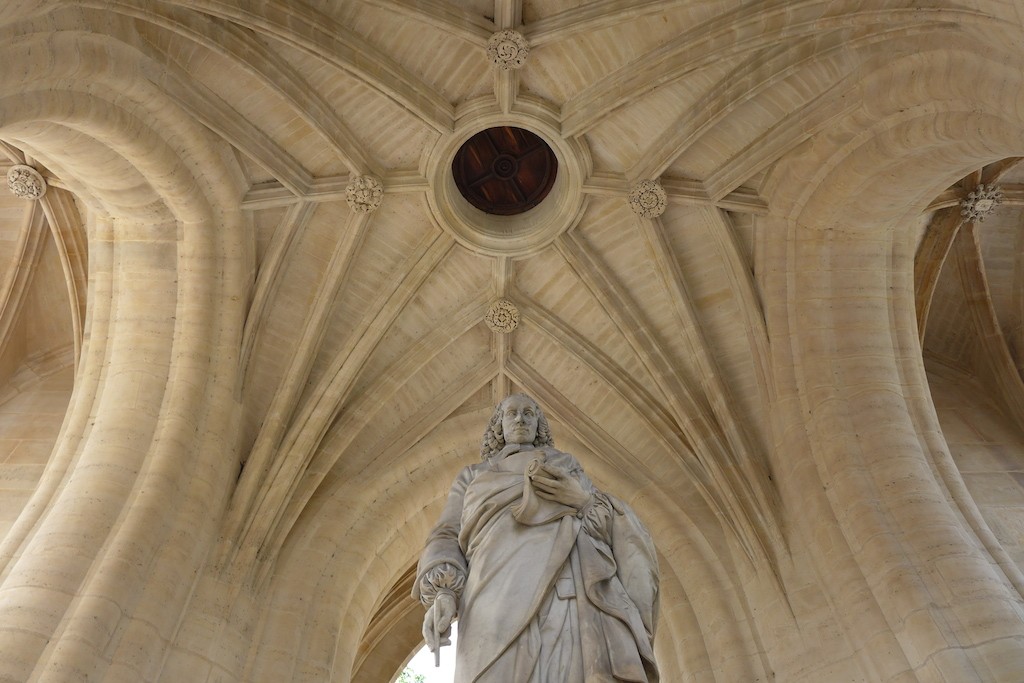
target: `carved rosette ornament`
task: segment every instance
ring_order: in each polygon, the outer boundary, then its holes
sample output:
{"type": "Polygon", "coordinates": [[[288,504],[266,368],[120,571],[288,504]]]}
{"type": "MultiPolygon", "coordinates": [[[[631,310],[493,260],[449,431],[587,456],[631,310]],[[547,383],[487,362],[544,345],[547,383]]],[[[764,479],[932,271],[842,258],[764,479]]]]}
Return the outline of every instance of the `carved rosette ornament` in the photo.
{"type": "Polygon", "coordinates": [[[667,198],[665,191],[657,180],[646,179],[636,184],[629,193],[628,199],[630,207],[634,213],[643,218],[656,218],[663,214],[666,208],[667,198]]]}
{"type": "Polygon", "coordinates": [[[34,168],[24,165],[15,165],[8,170],[7,177],[7,184],[12,193],[19,198],[31,200],[38,200],[47,192],[47,185],[41,174],[34,168]]]}
{"type": "Polygon", "coordinates": [[[996,186],[986,186],[980,183],[976,189],[969,193],[967,197],[961,201],[961,215],[964,221],[971,222],[980,222],[993,213],[995,209],[1003,200],[1003,194],[1000,188],[996,186]]]}
{"type": "Polygon", "coordinates": [[[485,316],[485,322],[489,329],[495,332],[506,334],[510,333],[518,326],[519,320],[519,312],[516,306],[510,301],[506,299],[499,299],[491,305],[485,316]]]}
{"type": "Polygon", "coordinates": [[[374,211],[380,206],[383,196],[383,186],[381,180],[374,176],[368,175],[354,176],[346,187],[346,200],[352,210],[358,213],[366,213],[374,211]]]}
{"type": "Polygon", "coordinates": [[[525,63],[529,52],[529,46],[525,37],[519,32],[512,30],[503,30],[493,34],[488,41],[486,50],[489,58],[495,65],[504,70],[520,69],[525,63]]]}

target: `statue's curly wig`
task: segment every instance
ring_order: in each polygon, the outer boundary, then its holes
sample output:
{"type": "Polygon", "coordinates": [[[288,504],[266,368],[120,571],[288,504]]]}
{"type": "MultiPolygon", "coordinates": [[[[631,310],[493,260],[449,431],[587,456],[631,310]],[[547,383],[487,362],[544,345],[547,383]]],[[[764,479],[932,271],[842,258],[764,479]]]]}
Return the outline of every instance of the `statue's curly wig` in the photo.
{"type": "Polygon", "coordinates": [[[533,398],[525,394],[520,393],[511,395],[498,404],[483,435],[481,449],[482,460],[486,460],[500,452],[506,444],[502,426],[502,407],[505,401],[514,396],[518,396],[528,399],[536,408],[538,420],[537,434],[533,443],[534,447],[554,446],[554,442],[550,432],[549,424],[541,408],[533,398]]]}

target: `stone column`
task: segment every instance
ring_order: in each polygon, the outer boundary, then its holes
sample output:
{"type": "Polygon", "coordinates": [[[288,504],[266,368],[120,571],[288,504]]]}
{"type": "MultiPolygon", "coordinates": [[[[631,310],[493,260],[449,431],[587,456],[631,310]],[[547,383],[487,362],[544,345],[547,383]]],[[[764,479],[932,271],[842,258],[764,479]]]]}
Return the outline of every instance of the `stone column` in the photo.
{"type": "Polygon", "coordinates": [[[1024,668],[1024,602],[966,523],[933,468],[931,450],[945,447],[929,393],[917,338],[913,298],[912,249],[894,243],[893,229],[838,225],[822,229],[776,219],[763,227],[788,232],[773,255],[774,268],[765,278],[768,316],[779,397],[774,418],[777,438],[775,459],[786,507],[800,511],[789,515],[795,542],[806,543],[853,656],[839,667],[878,681],[1018,681],[1024,668]]]}
{"type": "Polygon", "coordinates": [[[239,466],[231,435],[234,416],[232,394],[237,337],[229,329],[240,321],[220,318],[212,299],[225,295],[222,252],[208,235],[216,234],[217,224],[147,224],[107,220],[94,223],[90,243],[90,301],[85,353],[79,371],[65,432],[59,440],[50,467],[65,466],[49,500],[33,500],[29,528],[19,528],[20,547],[11,548],[0,588],[0,679],[5,682],[87,680],[155,681],[216,530],[216,523],[239,466]]]}

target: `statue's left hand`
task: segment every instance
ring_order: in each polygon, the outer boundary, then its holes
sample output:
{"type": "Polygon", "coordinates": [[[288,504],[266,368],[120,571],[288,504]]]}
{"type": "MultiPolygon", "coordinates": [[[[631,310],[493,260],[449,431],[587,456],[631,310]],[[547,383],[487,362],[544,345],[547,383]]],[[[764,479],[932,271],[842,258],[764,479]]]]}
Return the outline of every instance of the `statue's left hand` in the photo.
{"type": "Polygon", "coordinates": [[[573,507],[581,510],[590,500],[591,494],[584,489],[581,483],[564,469],[551,467],[545,467],[531,477],[535,489],[539,497],[573,507]]]}

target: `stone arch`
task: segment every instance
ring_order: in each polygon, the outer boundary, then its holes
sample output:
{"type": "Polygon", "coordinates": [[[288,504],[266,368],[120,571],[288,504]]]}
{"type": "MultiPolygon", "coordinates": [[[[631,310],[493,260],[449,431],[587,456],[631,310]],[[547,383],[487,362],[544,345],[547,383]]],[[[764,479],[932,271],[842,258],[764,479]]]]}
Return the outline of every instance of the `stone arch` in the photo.
{"type": "Polygon", "coordinates": [[[241,326],[248,268],[237,199],[241,191],[225,150],[140,73],[138,57],[128,61],[116,39],[98,47],[96,40],[72,35],[31,35],[5,44],[0,54],[25,68],[5,69],[0,81],[0,137],[42,162],[89,205],[90,288],[84,348],[67,417],[39,486],[0,549],[0,574],[7,589],[2,628],[23,655],[3,662],[0,676],[26,681],[33,674],[73,669],[85,676],[121,675],[143,681],[154,677],[191,594],[191,585],[178,572],[197,572],[205,557],[201,549],[215,535],[217,515],[203,509],[213,490],[222,490],[238,468],[233,444],[222,442],[221,424],[234,418],[232,355],[241,326]],[[51,606],[42,621],[26,626],[23,607],[41,601],[51,606]],[[100,627],[112,636],[102,649],[92,648],[84,635],[100,627]],[[159,643],[143,661],[124,655],[141,642],[159,643]],[[146,277],[146,290],[129,286],[134,277],[146,277]],[[225,182],[199,179],[208,171],[225,182]],[[74,56],[94,56],[85,65],[74,56]],[[144,492],[147,504],[133,505],[144,492]]]}
{"type": "Polygon", "coordinates": [[[787,236],[763,248],[779,269],[762,276],[762,287],[788,304],[768,315],[781,420],[804,422],[807,431],[781,435],[775,456],[798,459],[782,486],[783,499],[800,502],[804,516],[794,520],[793,533],[808,534],[807,519],[833,517],[835,529],[818,528],[818,547],[830,547],[829,557],[812,550],[807,560],[819,573],[850,576],[848,586],[825,588],[833,616],[849,633],[882,632],[871,658],[854,654],[860,670],[881,678],[907,671],[924,678],[936,674],[936,652],[958,649],[942,666],[965,677],[997,675],[1001,660],[1019,662],[1019,643],[1024,634],[1018,611],[1021,599],[977,534],[949,505],[946,485],[938,475],[933,458],[949,457],[931,401],[916,327],[913,278],[914,236],[906,226],[937,193],[971,169],[1024,151],[1024,81],[1000,61],[997,45],[990,53],[974,48],[904,56],[865,74],[859,87],[860,104],[830,125],[830,130],[782,158],[763,187],[777,214],[757,220],[758,228],[787,236]],[[968,596],[948,579],[952,563],[993,581],[999,596],[968,596]],[[954,621],[959,628],[938,639],[916,626],[954,621]],[[968,612],[986,613],[997,626],[987,631],[968,612]]]}
{"type": "MultiPolygon", "coordinates": [[[[356,481],[331,481],[316,494],[291,533],[268,586],[273,606],[261,625],[262,633],[251,645],[248,668],[263,670],[277,666],[281,676],[295,675],[293,667],[304,661],[310,680],[329,674],[344,680],[379,680],[392,674],[421,643],[422,609],[408,597],[411,575],[426,535],[441,509],[450,483],[461,466],[477,459],[479,435],[493,408],[485,406],[448,418],[417,444],[415,453],[407,453],[400,463],[380,468],[356,481]],[[278,623],[293,620],[300,612],[307,631],[284,634],[278,623]],[[286,651],[288,664],[279,661],[286,651]]],[[[596,483],[629,501],[646,521],[659,546],[665,604],[656,645],[666,680],[697,680],[711,672],[725,680],[764,675],[756,627],[750,622],[742,589],[736,582],[737,549],[721,543],[721,531],[711,519],[689,516],[688,503],[643,482],[622,480],[612,460],[588,457],[584,460],[596,483]]],[[[587,452],[587,447],[553,422],[557,445],[573,452],[587,452]]]]}

